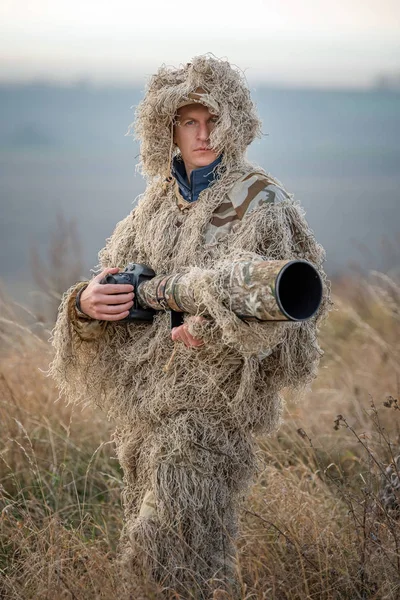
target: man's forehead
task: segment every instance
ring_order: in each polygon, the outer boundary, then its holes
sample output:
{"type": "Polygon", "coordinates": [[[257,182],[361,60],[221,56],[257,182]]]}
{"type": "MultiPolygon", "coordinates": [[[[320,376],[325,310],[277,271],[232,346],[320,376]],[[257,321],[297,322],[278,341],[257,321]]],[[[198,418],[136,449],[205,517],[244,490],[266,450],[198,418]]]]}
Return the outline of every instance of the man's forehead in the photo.
{"type": "Polygon", "coordinates": [[[179,108],[176,113],[178,117],[183,118],[189,116],[195,116],[201,114],[207,114],[211,116],[215,116],[215,113],[210,112],[210,110],[204,105],[200,103],[193,103],[179,108]]]}

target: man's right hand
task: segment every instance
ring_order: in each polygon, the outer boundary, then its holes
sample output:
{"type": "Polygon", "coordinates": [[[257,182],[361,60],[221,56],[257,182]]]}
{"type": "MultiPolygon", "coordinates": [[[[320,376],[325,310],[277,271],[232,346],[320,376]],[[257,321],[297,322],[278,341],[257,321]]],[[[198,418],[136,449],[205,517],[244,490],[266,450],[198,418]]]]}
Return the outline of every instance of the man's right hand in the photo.
{"type": "Polygon", "coordinates": [[[80,302],[81,310],[87,315],[96,320],[115,321],[120,320],[128,316],[129,310],[133,305],[134,294],[132,285],[128,284],[101,284],[100,281],[108,274],[116,274],[121,270],[117,267],[113,268],[107,268],[91,280],[87,287],[82,293],[80,297],[80,302]]]}

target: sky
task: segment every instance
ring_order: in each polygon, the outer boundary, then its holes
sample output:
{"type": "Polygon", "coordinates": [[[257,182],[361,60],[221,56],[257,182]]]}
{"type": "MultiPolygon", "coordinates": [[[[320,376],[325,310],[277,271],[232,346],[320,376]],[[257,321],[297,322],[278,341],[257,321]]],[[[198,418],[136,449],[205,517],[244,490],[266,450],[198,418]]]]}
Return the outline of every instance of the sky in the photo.
{"type": "Polygon", "coordinates": [[[98,83],[136,84],[164,63],[174,65],[187,62],[194,55],[210,52],[219,57],[224,57],[244,70],[249,81],[262,81],[273,84],[368,88],[378,74],[400,75],[400,0],[247,0],[204,0],[200,1],[154,0],[139,2],[132,0],[6,0],[0,3],[0,81],[54,80],[68,84],[77,80],[98,83]]]}

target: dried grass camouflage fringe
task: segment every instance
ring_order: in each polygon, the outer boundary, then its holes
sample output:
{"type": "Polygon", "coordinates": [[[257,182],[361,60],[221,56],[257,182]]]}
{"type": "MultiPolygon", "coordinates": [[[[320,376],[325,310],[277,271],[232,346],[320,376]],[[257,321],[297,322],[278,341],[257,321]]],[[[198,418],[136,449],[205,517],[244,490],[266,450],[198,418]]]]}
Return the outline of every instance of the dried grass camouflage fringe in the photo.
{"type": "Polygon", "coordinates": [[[120,556],[126,578],[133,585],[138,572],[182,593],[184,597],[208,598],[211,588],[221,586],[221,581],[210,583],[212,577],[220,578],[228,587],[235,584],[235,540],[238,530],[238,512],[257,468],[254,434],[275,432],[280,423],[282,408],[280,392],[285,387],[301,390],[314,379],[322,352],[317,341],[318,327],[330,308],[329,287],[322,266],[325,256],[306,221],[301,206],[290,196],[278,204],[265,203],[244,216],[218,244],[205,245],[204,232],[216,208],[226,199],[227,193],[242,174],[263,171],[246,160],[245,150],[261,128],[243,76],[225,61],[202,55],[180,69],[161,68],[152,79],[137,112],[136,132],[141,142],[141,167],[149,183],[135,210],[118,224],[99,256],[99,269],[111,266],[125,267],[131,261],[146,263],[158,273],[189,272],[199,299],[213,319],[209,324],[192,326],[194,334],[200,330],[207,344],[193,351],[178,343],[169,369],[164,369],[175,347],[170,337],[169,314],[159,313],[152,324],[122,324],[79,321],[73,312],[74,299],[80,284],[65,293],[53,334],[54,358],[49,370],[68,402],[99,405],[117,424],[115,439],[118,457],[124,471],[125,526],[121,537],[120,556]],[[225,273],[230,262],[237,259],[307,259],[318,268],[324,282],[323,302],[316,316],[306,322],[244,323],[224,307],[218,286],[209,286],[209,271],[225,273]],[[220,107],[220,119],[211,137],[214,148],[224,153],[216,180],[186,212],[177,208],[174,185],[162,185],[170,164],[171,127],[179,101],[201,85],[220,107]]]}

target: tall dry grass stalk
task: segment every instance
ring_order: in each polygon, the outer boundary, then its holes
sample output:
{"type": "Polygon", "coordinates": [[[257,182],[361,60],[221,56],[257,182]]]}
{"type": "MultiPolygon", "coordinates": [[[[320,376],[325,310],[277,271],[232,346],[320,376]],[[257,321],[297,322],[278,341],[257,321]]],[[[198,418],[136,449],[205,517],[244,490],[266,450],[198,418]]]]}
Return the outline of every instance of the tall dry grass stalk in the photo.
{"type": "Polygon", "coordinates": [[[34,308],[37,320],[42,323],[47,323],[55,320],[62,295],[70,286],[81,278],[83,271],[82,246],[76,220],[66,218],[63,213],[59,212],[52,232],[50,236],[45,258],[42,257],[37,247],[33,246],[30,253],[30,264],[34,282],[37,288],[34,294],[34,308]]]}
{"type": "MultiPolygon", "coordinates": [[[[399,466],[395,459],[400,450],[398,393],[400,340],[399,313],[400,290],[396,279],[376,272],[367,279],[351,277],[333,283],[336,308],[323,330],[322,342],[325,353],[314,388],[299,399],[288,397],[284,424],[276,435],[259,441],[262,470],[243,507],[238,566],[243,599],[336,599],[377,598],[394,599],[400,597],[400,494],[395,485],[399,466]]],[[[31,315],[2,296],[0,310],[1,367],[0,378],[0,599],[70,599],[79,600],[123,598],[123,592],[114,560],[122,523],[121,494],[121,472],[110,439],[112,427],[103,414],[87,409],[81,412],[65,405],[44,373],[50,360],[49,331],[31,315]]],[[[134,598],[159,598],[162,593],[153,585],[137,581],[134,598]]]]}

